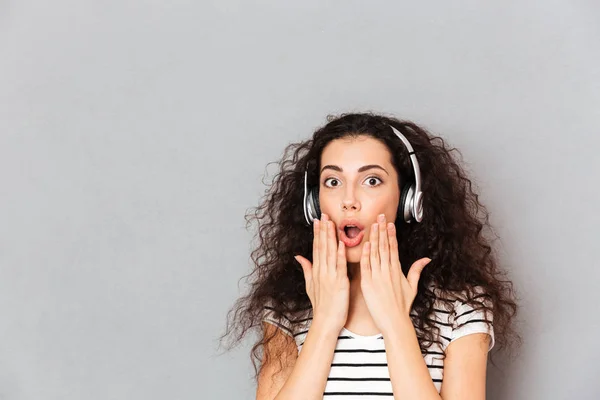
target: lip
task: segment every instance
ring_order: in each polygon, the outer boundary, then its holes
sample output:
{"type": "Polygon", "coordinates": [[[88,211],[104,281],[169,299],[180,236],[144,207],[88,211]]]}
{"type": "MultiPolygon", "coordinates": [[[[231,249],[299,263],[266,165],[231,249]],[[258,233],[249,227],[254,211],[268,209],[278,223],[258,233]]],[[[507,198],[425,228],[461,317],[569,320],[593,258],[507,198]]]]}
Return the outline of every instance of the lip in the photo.
{"type": "Polygon", "coordinates": [[[345,245],[348,248],[354,247],[361,243],[365,233],[364,229],[364,225],[363,225],[356,219],[352,218],[348,218],[341,221],[339,228],[339,235],[340,239],[345,245]],[[344,227],[348,225],[352,225],[360,229],[360,233],[354,238],[349,238],[345,233],[344,227]]]}
{"type": "Polygon", "coordinates": [[[342,228],[339,232],[340,239],[344,244],[346,248],[349,248],[354,247],[360,244],[364,236],[364,230],[361,230],[359,234],[354,238],[350,238],[346,236],[345,232],[342,228]]]}
{"type": "Polygon", "coordinates": [[[361,231],[364,230],[364,225],[361,224],[357,219],[353,218],[347,218],[343,220],[342,220],[339,225],[340,229],[342,230],[348,225],[353,225],[359,228],[361,231]]]}

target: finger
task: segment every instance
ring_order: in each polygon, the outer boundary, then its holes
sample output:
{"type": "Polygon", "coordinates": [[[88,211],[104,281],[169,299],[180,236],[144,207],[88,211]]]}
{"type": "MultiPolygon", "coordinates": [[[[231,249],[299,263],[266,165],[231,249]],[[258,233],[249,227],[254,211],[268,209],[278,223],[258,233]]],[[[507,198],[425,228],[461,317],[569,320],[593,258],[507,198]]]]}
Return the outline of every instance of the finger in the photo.
{"type": "Polygon", "coordinates": [[[399,287],[404,279],[404,275],[401,269],[400,261],[399,259],[398,244],[396,236],[396,232],[394,223],[387,223],[387,234],[389,246],[390,272],[390,277],[395,287],[399,287]]]}
{"type": "Polygon", "coordinates": [[[327,245],[328,251],[327,250],[328,255],[327,260],[328,258],[328,264],[327,262],[329,272],[335,273],[337,264],[337,247],[335,229],[335,225],[333,221],[329,219],[328,223],[329,227],[328,228],[328,243],[327,245]]]}
{"type": "Polygon", "coordinates": [[[378,227],[379,231],[379,246],[380,262],[380,266],[389,276],[390,267],[389,244],[388,240],[387,227],[385,216],[384,214],[379,223],[378,227]]]}
{"type": "Polygon", "coordinates": [[[341,240],[338,242],[337,261],[337,268],[339,273],[343,276],[347,276],[347,269],[346,252],[345,245],[341,240]]]}
{"type": "Polygon", "coordinates": [[[390,258],[390,265],[394,268],[401,270],[400,262],[399,257],[399,252],[395,226],[394,223],[391,222],[387,224],[387,228],[388,240],[390,252],[389,256],[390,258]]]}
{"type": "Polygon", "coordinates": [[[361,279],[370,279],[371,275],[370,256],[370,242],[366,241],[363,246],[360,262],[361,272],[361,279]]]}
{"type": "Polygon", "coordinates": [[[320,228],[319,245],[319,252],[320,272],[320,276],[323,276],[327,271],[327,237],[328,217],[326,214],[322,213],[320,228]]]}
{"type": "Polygon", "coordinates": [[[379,251],[378,253],[379,246],[378,223],[374,223],[371,228],[370,239],[370,262],[371,270],[380,270],[379,257],[379,251]]]}

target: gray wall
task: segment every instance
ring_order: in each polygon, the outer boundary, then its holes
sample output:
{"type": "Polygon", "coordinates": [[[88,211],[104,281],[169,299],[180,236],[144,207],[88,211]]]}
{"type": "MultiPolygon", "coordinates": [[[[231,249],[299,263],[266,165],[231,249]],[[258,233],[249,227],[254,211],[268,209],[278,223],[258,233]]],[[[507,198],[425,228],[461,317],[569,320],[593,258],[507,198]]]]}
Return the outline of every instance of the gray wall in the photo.
{"type": "Polygon", "coordinates": [[[489,399],[596,399],[600,397],[600,318],[596,310],[600,275],[593,255],[599,243],[598,130],[600,119],[600,5],[594,1],[436,1],[410,5],[392,1],[260,1],[51,1],[0,1],[0,314],[0,400],[192,399],[254,399],[248,342],[225,356],[217,356],[216,337],[223,332],[225,314],[245,284],[237,281],[249,271],[250,233],[244,230],[243,213],[259,201],[266,164],[279,158],[286,143],[308,137],[330,112],[374,110],[414,120],[446,138],[462,151],[502,241],[501,256],[523,297],[521,322],[525,343],[517,360],[489,370],[489,399]]]}

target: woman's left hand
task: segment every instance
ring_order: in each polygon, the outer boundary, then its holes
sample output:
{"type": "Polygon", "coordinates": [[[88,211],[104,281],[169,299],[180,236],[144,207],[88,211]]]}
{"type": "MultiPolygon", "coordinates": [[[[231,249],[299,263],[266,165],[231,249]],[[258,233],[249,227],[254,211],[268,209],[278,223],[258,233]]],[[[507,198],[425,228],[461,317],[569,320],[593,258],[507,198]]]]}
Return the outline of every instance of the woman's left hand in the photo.
{"type": "Polygon", "coordinates": [[[404,322],[409,319],[410,310],[417,293],[418,282],[423,269],[432,260],[428,258],[423,258],[414,262],[405,278],[402,271],[399,256],[395,227],[393,223],[386,224],[385,216],[381,214],[378,218],[378,223],[372,224],[369,240],[364,244],[360,262],[361,270],[361,290],[370,313],[375,323],[384,335],[394,327],[397,322],[404,322]]]}

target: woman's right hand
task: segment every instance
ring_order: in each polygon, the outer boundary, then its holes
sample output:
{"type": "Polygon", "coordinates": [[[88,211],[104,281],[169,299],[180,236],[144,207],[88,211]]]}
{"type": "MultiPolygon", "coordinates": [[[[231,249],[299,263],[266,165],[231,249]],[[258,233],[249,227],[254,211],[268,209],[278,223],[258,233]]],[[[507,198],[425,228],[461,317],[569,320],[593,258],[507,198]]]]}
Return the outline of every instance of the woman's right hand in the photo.
{"type": "Polygon", "coordinates": [[[313,244],[313,263],[299,255],[294,258],[301,264],[305,279],[307,293],[313,307],[313,322],[318,321],[322,326],[326,326],[338,333],[345,325],[348,315],[350,284],[347,273],[347,266],[344,243],[336,240],[335,225],[326,214],[322,213],[321,220],[314,219],[313,224],[314,239],[313,244]]]}

